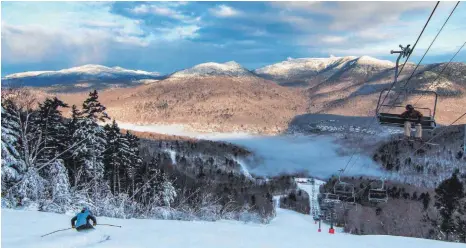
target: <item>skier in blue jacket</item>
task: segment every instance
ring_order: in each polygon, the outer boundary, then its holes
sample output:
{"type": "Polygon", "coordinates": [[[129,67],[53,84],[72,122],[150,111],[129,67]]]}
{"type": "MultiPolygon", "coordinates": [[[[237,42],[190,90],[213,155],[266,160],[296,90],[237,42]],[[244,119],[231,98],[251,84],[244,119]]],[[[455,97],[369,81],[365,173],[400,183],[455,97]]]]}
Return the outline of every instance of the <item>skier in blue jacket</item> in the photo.
{"type": "Polygon", "coordinates": [[[72,228],[76,228],[77,231],[92,229],[97,223],[96,219],[91,213],[87,207],[84,207],[81,212],[71,219],[71,222],[72,228]],[[93,224],[92,226],[88,220],[92,220],[93,224]]]}

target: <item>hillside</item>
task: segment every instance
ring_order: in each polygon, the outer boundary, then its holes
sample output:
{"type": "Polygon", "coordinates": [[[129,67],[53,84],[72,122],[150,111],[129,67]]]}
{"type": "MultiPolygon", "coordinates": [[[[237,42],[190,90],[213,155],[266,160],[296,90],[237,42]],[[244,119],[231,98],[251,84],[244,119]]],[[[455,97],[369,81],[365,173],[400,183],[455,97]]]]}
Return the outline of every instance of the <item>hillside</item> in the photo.
{"type": "MultiPolygon", "coordinates": [[[[302,90],[280,86],[275,83],[256,76],[235,63],[217,64],[212,63],[198,66],[176,73],[167,78],[156,83],[127,88],[115,88],[99,91],[99,97],[111,116],[120,122],[148,124],[153,123],[178,124],[185,124],[199,130],[231,131],[244,130],[263,133],[278,132],[287,128],[289,121],[296,115],[305,113],[307,105],[307,100],[302,90]]],[[[88,92],[69,93],[41,92],[46,95],[57,95],[71,105],[80,103],[86,97],[88,92]]]]}

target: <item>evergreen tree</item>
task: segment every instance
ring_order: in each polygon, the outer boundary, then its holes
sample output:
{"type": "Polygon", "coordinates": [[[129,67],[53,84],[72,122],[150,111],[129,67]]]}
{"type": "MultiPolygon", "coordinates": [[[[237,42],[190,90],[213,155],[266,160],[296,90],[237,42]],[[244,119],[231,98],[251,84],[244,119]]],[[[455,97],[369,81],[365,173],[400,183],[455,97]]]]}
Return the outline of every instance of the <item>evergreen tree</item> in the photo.
{"type": "Polygon", "coordinates": [[[74,133],[79,127],[79,122],[82,118],[82,113],[78,110],[76,105],[72,105],[71,110],[71,118],[67,125],[68,134],[71,138],[74,133]]]}
{"type": "Polygon", "coordinates": [[[129,190],[130,192],[134,192],[135,186],[136,174],[139,169],[142,165],[142,160],[139,154],[139,138],[135,135],[131,134],[130,131],[127,131],[125,136],[128,141],[129,149],[130,153],[129,154],[129,163],[127,167],[126,168],[126,175],[128,176],[129,186],[128,184],[129,190]]]}
{"type": "MultiPolygon", "coordinates": [[[[73,146],[75,141],[74,135],[77,130],[82,119],[82,114],[75,105],[72,105],[71,110],[71,118],[66,124],[67,133],[65,141],[68,147],[73,146]]],[[[65,166],[68,172],[70,184],[76,187],[78,183],[76,179],[78,177],[79,159],[73,156],[74,149],[69,149],[63,156],[65,166]]]]}
{"type": "Polygon", "coordinates": [[[86,178],[83,179],[88,183],[91,179],[98,180],[103,179],[104,168],[103,157],[103,153],[106,147],[105,133],[102,127],[101,127],[90,119],[85,118],[80,121],[79,128],[74,134],[73,137],[74,144],[81,143],[73,152],[73,156],[78,162],[78,170],[82,170],[78,174],[83,173],[86,178]]]}
{"type": "Polygon", "coordinates": [[[162,178],[163,179],[162,184],[162,189],[160,192],[160,196],[163,201],[163,204],[169,208],[174,201],[177,195],[176,189],[170,181],[165,173],[163,173],[162,178]]]}
{"type": "Polygon", "coordinates": [[[456,171],[451,178],[444,180],[435,190],[435,205],[439,211],[442,218],[442,221],[440,226],[441,230],[448,234],[453,233],[455,229],[455,224],[452,216],[455,210],[459,208],[461,198],[464,197],[463,185],[461,181],[457,178],[458,172],[456,171]]]}
{"type": "Polygon", "coordinates": [[[2,102],[1,109],[1,163],[2,169],[1,174],[2,186],[2,190],[8,190],[8,184],[18,181],[23,173],[25,172],[25,164],[22,160],[16,146],[18,142],[19,138],[19,128],[20,130],[19,122],[17,116],[11,112],[14,111],[14,107],[11,102],[6,102],[2,102]]]}
{"type": "Polygon", "coordinates": [[[97,121],[104,121],[109,118],[105,112],[104,112],[106,108],[98,101],[98,91],[90,92],[89,96],[83,103],[82,117],[78,121],[78,127],[73,136],[73,144],[81,143],[80,144],[77,149],[73,151],[73,157],[78,160],[78,175],[84,174],[84,180],[83,180],[76,176],[76,181],[83,181],[88,183],[88,186],[92,186],[92,190],[94,193],[94,197],[97,197],[99,189],[98,185],[101,184],[104,177],[104,171],[103,154],[106,148],[106,135],[104,129],[98,125],[97,121]],[[90,184],[92,179],[92,185],[89,185],[90,184]]]}
{"type": "Polygon", "coordinates": [[[159,192],[161,189],[160,184],[162,175],[158,168],[159,164],[159,159],[155,157],[150,163],[145,163],[141,166],[136,174],[137,175],[136,180],[136,188],[137,194],[135,197],[136,200],[145,206],[149,206],[153,204],[158,204],[160,201],[159,192]]]}
{"type": "Polygon", "coordinates": [[[36,115],[35,116],[34,124],[38,127],[41,138],[39,156],[40,162],[47,162],[54,158],[65,150],[67,146],[67,132],[63,117],[58,108],[66,108],[69,106],[56,97],[52,99],[48,98],[42,103],[39,103],[39,107],[36,115]]]}
{"type": "Polygon", "coordinates": [[[68,174],[64,165],[63,160],[57,159],[52,163],[47,171],[48,172],[45,178],[48,183],[48,190],[49,194],[45,202],[42,207],[42,210],[46,211],[59,212],[63,213],[68,209],[71,203],[70,185],[68,178],[68,174]]]}
{"type": "Polygon", "coordinates": [[[424,211],[427,210],[428,207],[430,203],[431,199],[430,195],[427,191],[426,195],[425,193],[422,199],[423,207],[424,211]]]}
{"type": "Polygon", "coordinates": [[[101,121],[104,122],[110,119],[110,118],[105,111],[106,107],[101,104],[98,99],[98,93],[95,89],[94,91],[89,93],[89,97],[84,101],[83,105],[83,109],[82,113],[84,118],[90,119],[93,122],[101,121]]]}
{"type": "Polygon", "coordinates": [[[127,188],[128,180],[127,170],[126,168],[130,166],[131,158],[131,152],[129,148],[129,142],[126,136],[122,135],[118,126],[115,120],[114,120],[111,125],[106,124],[105,129],[107,141],[107,148],[105,154],[104,162],[106,167],[106,178],[110,183],[113,194],[119,194],[122,190],[127,188]]]}

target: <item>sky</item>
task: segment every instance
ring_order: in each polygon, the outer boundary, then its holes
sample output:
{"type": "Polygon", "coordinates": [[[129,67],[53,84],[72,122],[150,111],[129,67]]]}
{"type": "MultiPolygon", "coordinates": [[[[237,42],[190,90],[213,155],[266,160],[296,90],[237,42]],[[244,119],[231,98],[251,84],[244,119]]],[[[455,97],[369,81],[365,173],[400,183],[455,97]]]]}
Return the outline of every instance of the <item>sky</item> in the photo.
{"type": "MultiPolygon", "coordinates": [[[[390,55],[390,50],[397,49],[399,44],[414,44],[436,2],[1,2],[1,62],[2,76],[18,72],[40,70],[56,70],[88,64],[97,64],[158,72],[164,74],[191,67],[199,63],[236,61],[250,70],[292,58],[366,55],[382,59],[395,60],[397,55],[390,55]]],[[[455,12],[422,63],[447,62],[466,40],[466,3],[460,3],[455,12]]],[[[457,2],[441,2],[409,62],[417,63],[457,2]]],[[[465,49],[456,57],[455,61],[466,62],[465,49]]]]}

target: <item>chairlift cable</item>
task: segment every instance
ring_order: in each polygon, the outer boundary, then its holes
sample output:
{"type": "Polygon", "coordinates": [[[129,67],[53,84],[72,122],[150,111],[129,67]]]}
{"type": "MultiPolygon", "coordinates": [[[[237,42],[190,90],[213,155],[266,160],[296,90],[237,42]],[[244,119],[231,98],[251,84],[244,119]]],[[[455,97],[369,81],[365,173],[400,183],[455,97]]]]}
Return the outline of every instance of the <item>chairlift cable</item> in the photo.
{"type": "MultiPolygon", "coordinates": [[[[441,1],[438,1],[435,6],[430,15],[424,26],[415,43],[411,50],[408,54],[406,59],[398,74],[398,76],[400,75],[410,56],[414,50],[416,46],[424,32],[426,28],[437,8],[440,2],[441,1]]],[[[355,150],[350,157],[350,158],[345,166],[343,170],[344,173],[356,153],[356,150],[355,150]]],[[[382,106],[383,104],[391,90],[392,90],[397,80],[395,79],[381,104],[382,106]]],[[[369,129],[375,122],[373,122],[365,129],[369,129]]],[[[374,118],[375,121],[377,119],[377,115],[375,115],[374,118]]]]}
{"type": "MultiPolygon", "coordinates": [[[[450,13],[448,17],[445,21],[440,29],[432,41],[427,49],[424,53],[420,60],[416,65],[416,66],[402,88],[406,88],[413,76],[425,57],[436,40],[448,22],[450,18],[456,9],[460,2],[459,0],[457,3],[450,13]]],[[[393,108],[400,95],[399,93],[393,102],[393,105],[390,107],[393,108]]],[[[401,68],[400,73],[397,75],[400,75],[401,71],[404,68],[401,68]]],[[[388,92],[387,95],[388,97],[388,92]]]]}
{"type": "Polygon", "coordinates": [[[381,107],[384,103],[390,92],[394,87],[397,81],[397,79],[401,74],[406,64],[414,50],[421,37],[425,30],[432,17],[438,6],[440,2],[441,1],[438,1],[435,6],[429,17],[424,26],[415,43],[411,50],[409,51],[406,59],[394,81],[391,85],[388,91],[381,104],[380,103],[381,107]]]}
{"type": "Polygon", "coordinates": [[[441,1],[437,1],[437,2],[427,21],[424,26],[415,43],[412,48],[410,53],[408,55],[403,65],[402,66],[398,75],[400,75],[404,68],[411,55],[420,39],[424,32],[433,15],[437,8],[440,2],[441,1]]]}
{"type": "MultiPolygon", "coordinates": [[[[444,71],[446,70],[453,60],[457,55],[463,48],[466,44],[466,42],[463,43],[463,44],[450,60],[443,68],[439,74],[437,76],[432,82],[433,86],[435,82],[439,80],[444,71]]],[[[413,105],[415,106],[423,96],[422,94],[416,101],[413,105]]]]}

